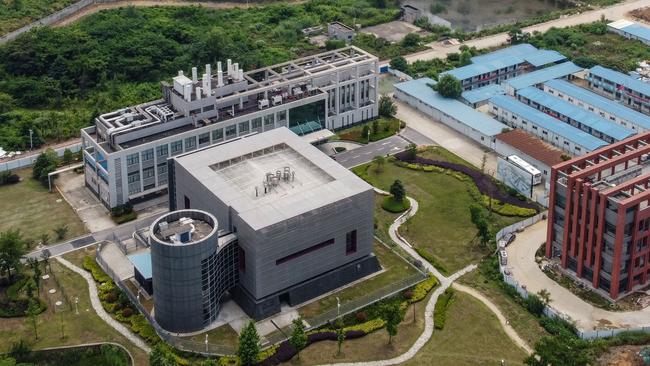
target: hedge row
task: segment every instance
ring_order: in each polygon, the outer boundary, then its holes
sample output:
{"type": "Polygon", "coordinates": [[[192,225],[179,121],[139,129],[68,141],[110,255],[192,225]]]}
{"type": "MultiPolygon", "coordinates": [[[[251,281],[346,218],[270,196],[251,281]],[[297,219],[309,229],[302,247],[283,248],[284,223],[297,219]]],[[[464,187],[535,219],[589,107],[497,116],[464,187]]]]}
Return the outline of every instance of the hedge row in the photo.
{"type": "Polygon", "coordinates": [[[496,199],[490,199],[487,195],[482,195],[483,205],[487,208],[491,208],[492,211],[498,213],[499,215],[506,216],[530,217],[536,215],[537,211],[533,209],[515,206],[510,204],[505,204],[501,202],[496,199]],[[490,205],[490,201],[491,200],[491,207],[490,205]]]}
{"type": "Polygon", "coordinates": [[[91,272],[93,279],[97,282],[101,284],[111,281],[112,283],[112,279],[106,274],[92,257],[86,256],[83,260],[83,268],[88,271],[91,272]]]}
{"type": "Polygon", "coordinates": [[[444,293],[440,295],[437,301],[434,312],[434,328],[442,330],[445,324],[447,311],[449,307],[453,301],[454,293],[452,289],[448,288],[444,293]]]}

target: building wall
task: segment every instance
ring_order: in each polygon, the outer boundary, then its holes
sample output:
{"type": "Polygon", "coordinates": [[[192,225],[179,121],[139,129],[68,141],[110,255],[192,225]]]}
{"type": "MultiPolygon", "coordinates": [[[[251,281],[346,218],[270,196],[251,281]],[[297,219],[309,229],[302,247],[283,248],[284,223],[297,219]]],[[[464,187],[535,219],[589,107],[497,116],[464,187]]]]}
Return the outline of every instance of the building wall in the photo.
{"type": "Polygon", "coordinates": [[[496,139],[495,150],[498,154],[502,156],[507,157],[511,155],[516,155],[523,159],[529,163],[542,172],[542,174],[544,181],[548,181],[551,172],[551,168],[546,164],[540,161],[516,148],[510,145],[503,141],[496,139]]]}
{"type": "Polygon", "coordinates": [[[546,85],[543,86],[545,92],[555,96],[581,108],[598,115],[603,118],[609,120],[639,133],[645,132],[646,130],[635,122],[631,120],[627,120],[608,111],[574,98],[546,85]]]}
{"type": "Polygon", "coordinates": [[[627,32],[623,29],[619,29],[609,26],[608,27],[608,31],[619,35],[629,39],[636,40],[637,40],[645,44],[650,46],[650,40],[636,36],[627,32]]]}
{"type": "MultiPolygon", "coordinates": [[[[531,134],[552,145],[561,149],[574,156],[579,156],[589,152],[589,149],[571,140],[569,136],[560,135],[550,130],[545,129],[544,127],[525,117],[514,113],[501,107],[498,107],[490,103],[490,111],[495,115],[496,119],[514,128],[519,128],[531,134]]],[[[557,123],[563,123],[559,119],[557,123]]]]}
{"type": "Polygon", "coordinates": [[[459,132],[465,136],[491,149],[494,149],[496,139],[492,136],[488,136],[453,118],[442,111],[438,110],[423,103],[416,98],[396,89],[394,93],[394,97],[407,103],[411,106],[424,113],[433,119],[441,122],[459,132]]]}
{"type": "Polygon", "coordinates": [[[602,78],[590,73],[587,76],[587,80],[591,89],[608,97],[619,101],[628,106],[646,114],[650,114],[650,96],[641,93],[621,86],[610,80],[602,78]]]}

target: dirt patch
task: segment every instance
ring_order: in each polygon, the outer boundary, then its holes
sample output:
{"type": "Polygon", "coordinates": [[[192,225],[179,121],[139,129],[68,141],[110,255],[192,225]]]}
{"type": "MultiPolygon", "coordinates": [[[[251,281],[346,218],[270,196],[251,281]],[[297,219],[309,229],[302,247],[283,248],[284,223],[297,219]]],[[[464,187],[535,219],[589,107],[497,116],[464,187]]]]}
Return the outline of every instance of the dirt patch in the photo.
{"type": "Polygon", "coordinates": [[[597,359],[596,365],[603,366],[644,366],[642,358],[638,355],[640,351],[647,346],[621,346],[619,347],[613,347],[597,359]]]}
{"type": "Polygon", "coordinates": [[[644,7],[646,8],[641,8],[633,10],[629,14],[633,17],[639,20],[650,22],[650,7],[644,7]]]}

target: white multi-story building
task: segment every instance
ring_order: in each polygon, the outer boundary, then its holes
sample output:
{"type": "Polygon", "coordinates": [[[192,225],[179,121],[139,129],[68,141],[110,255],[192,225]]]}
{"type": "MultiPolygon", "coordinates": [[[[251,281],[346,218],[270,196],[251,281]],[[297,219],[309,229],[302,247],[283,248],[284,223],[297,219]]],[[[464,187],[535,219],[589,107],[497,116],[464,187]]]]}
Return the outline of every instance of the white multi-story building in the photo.
{"type": "Polygon", "coordinates": [[[378,58],[358,48],[351,46],[247,72],[229,60],[224,68],[219,61],[215,74],[207,64],[201,76],[194,67],[189,78],[180,71],[171,84],[162,82],[163,99],[158,100],[100,115],[93,126],[81,130],[84,155],[86,184],[107,207],[114,207],[167,189],[167,158],[207,146],[283,126],[313,142],[329,136],[326,130],[333,130],[378,117],[378,58]]]}

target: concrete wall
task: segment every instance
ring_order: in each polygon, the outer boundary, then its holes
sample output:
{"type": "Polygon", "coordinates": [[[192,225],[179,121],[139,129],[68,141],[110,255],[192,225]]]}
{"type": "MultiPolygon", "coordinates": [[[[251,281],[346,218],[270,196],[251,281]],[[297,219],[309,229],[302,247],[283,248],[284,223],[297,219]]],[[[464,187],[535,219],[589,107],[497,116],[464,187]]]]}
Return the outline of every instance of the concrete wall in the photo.
{"type": "MultiPolygon", "coordinates": [[[[28,156],[19,156],[0,162],[0,171],[4,171],[8,170],[17,169],[33,165],[37,158],[38,158],[39,154],[33,154],[28,156]]],[[[73,152],[78,152],[81,148],[81,143],[75,143],[67,146],[54,149],[58,156],[62,157],[66,148],[73,152]]]]}

